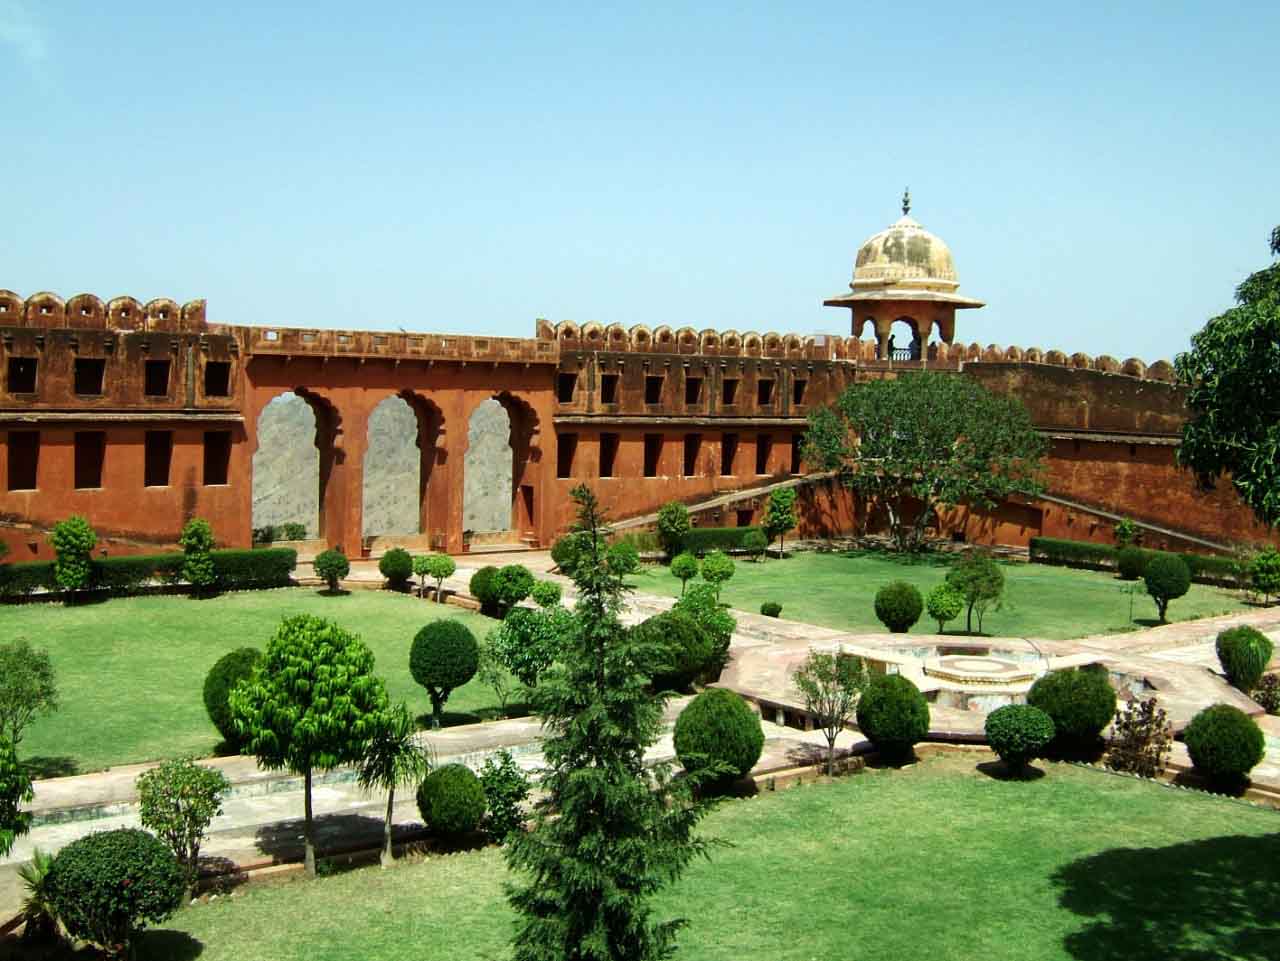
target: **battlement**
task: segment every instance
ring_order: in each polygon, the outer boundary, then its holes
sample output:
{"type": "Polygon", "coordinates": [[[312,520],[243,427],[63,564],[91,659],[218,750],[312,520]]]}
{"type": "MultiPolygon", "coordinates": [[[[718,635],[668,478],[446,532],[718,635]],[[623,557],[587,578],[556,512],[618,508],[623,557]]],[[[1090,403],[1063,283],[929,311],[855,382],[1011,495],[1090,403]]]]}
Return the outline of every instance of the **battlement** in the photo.
{"type": "Polygon", "coordinates": [[[323,356],[330,357],[345,356],[368,359],[412,360],[417,359],[491,363],[556,364],[559,360],[558,344],[553,340],[410,332],[387,332],[255,326],[223,328],[240,339],[245,355],[323,356]]]}
{"type": "Polygon", "coordinates": [[[60,329],[177,332],[197,332],[206,330],[206,301],[195,300],[181,306],[169,298],[156,298],[144,304],[129,296],[117,297],[105,303],[95,295],[86,293],[78,294],[65,301],[57,295],[49,292],[39,292],[24,299],[12,291],[0,289],[0,326],[60,329]]]}

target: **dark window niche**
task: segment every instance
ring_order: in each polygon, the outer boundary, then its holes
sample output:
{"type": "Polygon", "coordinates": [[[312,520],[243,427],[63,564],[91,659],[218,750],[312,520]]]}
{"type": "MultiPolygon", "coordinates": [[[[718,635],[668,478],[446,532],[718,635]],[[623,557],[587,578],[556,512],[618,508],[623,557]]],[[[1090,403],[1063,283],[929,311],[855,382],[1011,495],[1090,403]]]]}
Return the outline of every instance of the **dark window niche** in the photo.
{"type": "Polygon", "coordinates": [[[791,438],[790,465],[790,474],[802,474],[802,468],[803,434],[793,434],[791,438]]]}
{"type": "Polygon", "coordinates": [[[793,383],[793,404],[798,405],[803,404],[807,386],[807,380],[795,380],[793,383]]]}
{"type": "Polygon", "coordinates": [[[40,446],[40,436],[38,431],[11,431],[7,433],[8,491],[37,490],[38,463],[40,446]]]}
{"type": "Polygon", "coordinates": [[[685,381],[685,405],[697,405],[701,400],[703,379],[699,377],[687,377],[685,381]]]}
{"type": "Polygon", "coordinates": [[[763,475],[768,473],[768,468],[772,447],[772,438],[768,435],[758,435],[756,447],[756,475],[763,475]]]}
{"type": "Polygon", "coordinates": [[[203,478],[204,486],[228,485],[232,443],[230,431],[206,431],[204,435],[203,478]]]}
{"type": "Polygon", "coordinates": [[[645,377],[645,403],[651,405],[661,404],[662,394],[664,380],[664,376],[654,376],[650,375],[645,377]]]}
{"type": "Polygon", "coordinates": [[[601,380],[601,403],[606,404],[614,404],[618,403],[618,392],[620,377],[618,374],[603,374],[601,380]]]}
{"type": "Polygon", "coordinates": [[[725,406],[732,406],[736,404],[736,398],[739,382],[738,378],[727,378],[722,381],[722,404],[725,406]]]}
{"type": "Polygon", "coordinates": [[[165,397],[169,394],[170,360],[148,360],[145,362],[144,395],[150,397],[165,397]]]}
{"type": "Polygon", "coordinates": [[[657,477],[660,466],[663,443],[663,437],[659,434],[645,434],[644,439],[644,477],[657,477]]]}
{"type": "Polygon", "coordinates": [[[77,358],[74,363],[74,394],[85,396],[100,396],[103,392],[105,369],[105,359],[97,358],[77,358]]]}
{"type": "Polygon", "coordinates": [[[31,357],[10,357],[8,360],[7,389],[10,394],[35,394],[37,389],[37,377],[38,359],[31,357]]]}
{"type": "Polygon", "coordinates": [[[168,487],[172,455],[173,435],[172,431],[146,431],[145,436],[144,469],[144,487],[168,487]]]}
{"type": "Polygon", "coordinates": [[[578,376],[577,373],[560,373],[557,377],[557,399],[559,403],[566,404],[572,402],[574,395],[578,376]]]}
{"type": "Polygon", "coordinates": [[[773,400],[773,395],[774,381],[762,379],[757,381],[757,401],[759,406],[766,406],[771,404],[773,400]]]}
{"type": "Polygon", "coordinates": [[[599,444],[599,476],[603,478],[610,478],[615,476],[615,469],[619,444],[619,435],[615,433],[601,433],[599,444]]]}
{"type": "Polygon", "coordinates": [[[725,434],[721,441],[720,472],[721,476],[732,476],[734,471],[739,441],[738,434],[725,434]]]}
{"type": "Polygon", "coordinates": [[[97,489],[102,487],[103,468],[105,453],[105,432],[97,431],[75,432],[74,437],[74,485],[76,489],[97,489]]]}
{"type": "Polygon", "coordinates": [[[684,438],[683,465],[683,474],[688,478],[696,475],[702,439],[701,434],[687,434],[684,438]]]}
{"type": "Polygon", "coordinates": [[[578,434],[560,434],[557,441],[557,478],[572,478],[578,442],[578,434]]]}
{"type": "Polygon", "coordinates": [[[231,363],[224,361],[207,361],[205,367],[204,393],[206,397],[226,397],[230,395],[231,363]]]}
{"type": "Polygon", "coordinates": [[[755,512],[751,509],[740,509],[736,511],[736,526],[741,527],[747,527],[752,525],[755,512]]]}

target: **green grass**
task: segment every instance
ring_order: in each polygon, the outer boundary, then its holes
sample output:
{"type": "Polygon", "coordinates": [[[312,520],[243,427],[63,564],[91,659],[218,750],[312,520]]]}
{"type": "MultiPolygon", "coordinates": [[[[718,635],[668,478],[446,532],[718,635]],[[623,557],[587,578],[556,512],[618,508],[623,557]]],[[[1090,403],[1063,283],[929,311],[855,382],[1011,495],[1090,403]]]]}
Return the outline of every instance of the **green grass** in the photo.
{"type": "MultiPolygon", "coordinates": [[[[221,739],[207,717],[202,698],[203,679],[217,658],[238,646],[264,647],[283,616],[306,612],[330,618],[361,636],[375,653],[377,670],[393,700],[405,700],[416,713],[429,713],[429,699],[408,673],[408,652],[414,634],[426,622],[445,616],[463,621],[480,639],[495,622],[480,615],[390,592],[360,591],[331,598],[306,588],[228,594],[206,600],[169,596],[114,599],[87,605],[36,604],[0,607],[0,639],[27,638],[34,646],[48,648],[56,671],[62,707],[56,713],[37,719],[24,736],[19,754],[45,776],[93,771],[114,765],[186,755],[213,755],[221,739]]],[[[495,712],[497,703],[491,689],[475,680],[452,693],[446,709],[446,724],[476,721],[495,712]]]]}
{"type": "MultiPolygon", "coordinates": [[[[1024,783],[993,779],[975,770],[973,756],[934,757],[906,770],[869,772],[839,781],[726,803],[704,823],[706,833],[729,841],[657,899],[655,918],[687,917],[677,957],[693,961],[848,959],[887,961],[906,959],[1013,961],[1246,958],[1274,958],[1280,939],[1280,886],[1274,871],[1280,852],[1280,815],[1271,810],[1070,766],[1043,764],[1048,776],[1024,783]]],[[[402,961],[476,961],[507,956],[512,917],[501,890],[507,875],[500,851],[489,849],[402,864],[387,872],[373,867],[326,878],[245,889],[236,898],[187,909],[141,941],[139,958],[278,961],[402,961]]]]}
{"type": "MultiPolygon", "coordinates": [[[[873,606],[876,590],[893,579],[914,584],[924,594],[944,580],[950,560],[935,556],[911,560],[873,553],[800,553],[783,560],[771,559],[762,563],[736,558],[736,571],[720,598],[734,608],[758,614],[762,602],[772,600],[782,604],[781,617],[854,632],[879,633],[887,630],[875,617],[873,606]]],[[[987,612],[982,629],[986,635],[1064,639],[1149,626],[1157,623],[1155,605],[1136,581],[1139,593],[1132,598],[1134,621],[1130,622],[1130,582],[1119,581],[1114,575],[1034,564],[1009,563],[1002,566],[1006,579],[1006,597],[1003,610],[987,612]]],[[[1170,603],[1168,617],[1173,622],[1248,609],[1237,595],[1219,588],[1194,583],[1187,595],[1170,603]]],[[[680,594],[680,582],[664,567],[650,567],[634,579],[637,590],[673,596],[680,594]]],[[[924,614],[912,631],[934,633],[938,625],[924,614]]],[[[948,625],[948,632],[964,632],[964,616],[948,625]]]]}

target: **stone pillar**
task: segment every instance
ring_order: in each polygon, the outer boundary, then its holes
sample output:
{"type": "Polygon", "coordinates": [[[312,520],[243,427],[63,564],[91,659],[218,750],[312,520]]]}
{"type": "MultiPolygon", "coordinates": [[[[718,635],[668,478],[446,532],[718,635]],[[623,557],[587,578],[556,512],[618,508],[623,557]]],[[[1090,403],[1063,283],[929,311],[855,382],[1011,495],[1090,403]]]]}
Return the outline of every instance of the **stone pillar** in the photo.
{"type": "Polygon", "coordinates": [[[892,332],[893,320],[877,318],[873,319],[877,345],[877,358],[881,360],[889,360],[888,343],[892,332]]]}
{"type": "Polygon", "coordinates": [[[947,310],[945,314],[935,320],[935,324],[938,330],[940,339],[946,344],[951,345],[954,340],[954,333],[955,319],[954,308],[947,310]]]}

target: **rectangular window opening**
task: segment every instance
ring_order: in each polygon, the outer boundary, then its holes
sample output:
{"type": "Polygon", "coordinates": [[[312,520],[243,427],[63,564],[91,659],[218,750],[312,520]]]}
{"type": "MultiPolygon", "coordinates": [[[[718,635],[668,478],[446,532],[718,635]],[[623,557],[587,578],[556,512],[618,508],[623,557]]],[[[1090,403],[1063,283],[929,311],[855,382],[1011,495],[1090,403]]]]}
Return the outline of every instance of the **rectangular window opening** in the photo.
{"type": "Polygon", "coordinates": [[[750,509],[740,509],[736,511],[736,526],[741,527],[748,527],[752,525],[754,518],[754,511],[750,509]]]}
{"type": "Polygon", "coordinates": [[[603,374],[601,381],[601,402],[604,404],[614,404],[618,402],[618,390],[620,378],[619,374],[603,374]]]}
{"type": "Polygon", "coordinates": [[[172,454],[173,433],[169,431],[147,431],[145,434],[144,487],[168,487],[172,454]]]}
{"type": "Polygon", "coordinates": [[[37,490],[38,463],[40,444],[38,431],[9,431],[7,437],[8,483],[8,491],[37,490]]]}
{"type": "Polygon", "coordinates": [[[8,363],[7,389],[10,394],[32,394],[36,392],[38,362],[36,358],[30,357],[9,357],[8,363]]]}
{"type": "Polygon", "coordinates": [[[203,482],[204,486],[228,485],[231,450],[231,431],[206,431],[204,435],[203,482]]]}
{"type": "Polygon", "coordinates": [[[557,379],[557,399],[559,403],[566,404],[572,402],[574,395],[578,376],[577,373],[559,373],[557,379]]]}
{"type": "Polygon", "coordinates": [[[90,396],[100,396],[103,392],[105,369],[105,359],[99,358],[77,358],[74,363],[74,391],[77,395],[90,396]]]}
{"type": "Polygon", "coordinates": [[[150,397],[164,397],[169,394],[170,360],[147,360],[145,364],[144,395],[150,397]]]}
{"type": "Polygon", "coordinates": [[[207,361],[205,367],[205,388],[204,393],[206,397],[225,397],[230,395],[230,383],[231,363],[224,361],[207,361]]]}
{"type": "Polygon", "coordinates": [[[804,403],[804,399],[807,386],[807,380],[795,380],[793,383],[793,404],[800,405],[804,403]]]}
{"type": "Polygon", "coordinates": [[[722,439],[721,446],[721,452],[720,475],[725,476],[733,476],[739,441],[738,434],[725,434],[722,439]]]}
{"type": "Polygon", "coordinates": [[[663,442],[662,434],[645,434],[644,439],[644,477],[657,477],[660,466],[663,442]]]}
{"type": "Polygon", "coordinates": [[[766,406],[772,403],[773,397],[773,393],[774,381],[762,379],[757,381],[757,397],[758,405],[762,406],[766,406]]]}
{"type": "Polygon", "coordinates": [[[563,479],[572,477],[578,441],[578,434],[560,434],[557,441],[557,477],[563,479]]]}
{"type": "Polygon", "coordinates": [[[684,438],[683,465],[683,474],[687,477],[696,476],[702,438],[701,434],[687,434],[684,438]]]}
{"type": "Polygon", "coordinates": [[[105,451],[105,432],[96,431],[74,433],[74,485],[76,489],[97,489],[102,487],[103,466],[105,451]]]}
{"type": "Polygon", "coordinates": [[[685,404],[690,406],[700,404],[702,389],[702,378],[698,377],[687,377],[685,383],[685,404]]]}
{"type": "Polygon", "coordinates": [[[736,404],[736,397],[739,381],[737,378],[727,378],[722,381],[722,402],[724,406],[732,406],[736,404]]]}
{"type": "Polygon", "coordinates": [[[792,434],[791,439],[790,464],[790,474],[797,475],[802,473],[803,434],[792,434]]]}
{"type": "Polygon", "coordinates": [[[768,469],[772,447],[772,440],[770,436],[762,434],[758,436],[756,448],[756,475],[763,475],[769,473],[768,469]]]}
{"type": "Polygon", "coordinates": [[[651,405],[661,404],[662,394],[664,376],[651,376],[645,377],[645,403],[651,405]]]}
{"type": "Polygon", "coordinates": [[[619,435],[615,433],[601,433],[599,446],[600,468],[599,476],[603,478],[612,478],[615,474],[615,468],[619,444],[619,435]]]}

